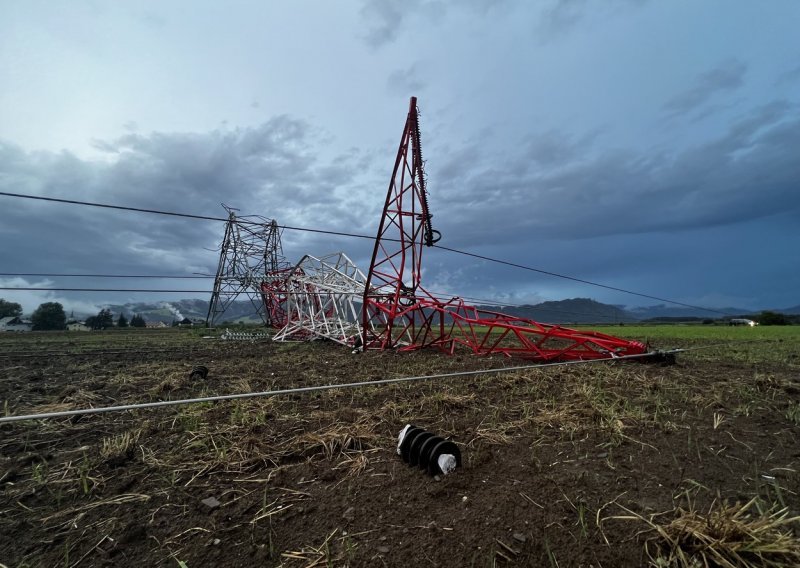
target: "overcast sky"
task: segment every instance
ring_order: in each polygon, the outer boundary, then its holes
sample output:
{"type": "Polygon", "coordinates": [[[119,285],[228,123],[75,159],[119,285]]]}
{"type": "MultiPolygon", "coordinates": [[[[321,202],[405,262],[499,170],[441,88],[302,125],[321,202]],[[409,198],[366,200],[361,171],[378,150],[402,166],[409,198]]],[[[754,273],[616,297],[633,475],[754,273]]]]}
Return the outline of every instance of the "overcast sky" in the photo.
{"type": "MultiPolygon", "coordinates": [[[[411,95],[418,96],[431,211],[443,245],[682,302],[712,307],[781,308],[800,304],[800,4],[794,0],[750,1],[651,0],[463,1],[381,0],[271,2],[266,1],[0,1],[0,191],[221,216],[220,202],[285,224],[375,234],[411,95]]],[[[224,224],[0,197],[0,273],[184,274],[214,272],[224,224]]],[[[425,251],[423,285],[439,292],[519,303],[582,297],[633,307],[657,302],[431,249],[425,251]]],[[[94,311],[100,304],[209,295],[0,291],[0,297],[21,303],[28,313],[42,301],[61,301],[68,309],[94,311]]],[[[366,272],[370,242],[286,231],[282,237],[288,260],[344,250],[366,272]]],[[[0,277],[1,286],[30,286],[211,289],[212,281],[154,281],[0,277]]]]}

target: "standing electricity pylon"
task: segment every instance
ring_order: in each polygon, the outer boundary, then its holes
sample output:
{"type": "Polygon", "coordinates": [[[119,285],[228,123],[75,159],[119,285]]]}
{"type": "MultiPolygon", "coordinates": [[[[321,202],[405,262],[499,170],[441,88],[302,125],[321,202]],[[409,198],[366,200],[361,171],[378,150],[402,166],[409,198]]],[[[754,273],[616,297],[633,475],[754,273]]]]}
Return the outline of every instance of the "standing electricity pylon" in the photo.
{"type": "Polygon", "coordinates": [[[360,304],[364,292],[365,274],[343,253],[336,253],[319,258],[309,255],[303,257],[286,281],[287,303],[287,324],[272,337],[276,341],[327,339],[351,347],[361,345],[360,304]]]}
{"type": "Polygon", "coordinates": [[[261,284],[267,275],[286,269],[288,265],[283,256],[281,240],[281,233],[276,221],[259,216],[237,217],[233,209],[223,205],[228,213],[224,237],[220,246],[220,257],[213,290],[206,321],[206,326],[212,326],[238,296],[245,294],[266,326],[272,325],[271,314],[265,307],[261,284]]]}
{"type": "Polygon", "coordinates": [[[433,347],[450,354],[460,347],[479,355],[500,354],[541,361],[602,359],[644,354],[647,349],[645,343],[622,339],[590,331],[579,331],[495,312],[476,309],[457,297],[442,302],[421,286],[421,263],[423,246],[433,246],[441,235],[432,229],[420,143],[418,112],[416,98],[412,97],[377,235],[364,293],[362,309],[362,341],[365,349],[397,348],[402,351],[433,347]]]}

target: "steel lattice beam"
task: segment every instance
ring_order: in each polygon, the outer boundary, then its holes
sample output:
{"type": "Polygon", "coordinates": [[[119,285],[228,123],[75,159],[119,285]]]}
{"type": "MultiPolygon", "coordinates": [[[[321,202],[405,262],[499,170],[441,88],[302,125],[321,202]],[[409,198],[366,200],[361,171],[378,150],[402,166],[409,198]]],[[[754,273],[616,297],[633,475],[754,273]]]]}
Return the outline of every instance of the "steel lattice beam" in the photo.
{"type": "Polygon", "coordinates": [[[287,292],[286,325],[273,336],[275,341],[302,340],[325,338],[352,347],[360,343],[361,328],[359,320],[361,312],[360,304],[364,291],[366,277],[344,253],[336,253],[319,258],[307,254],[291,272],[285,283],[287,292]]]}
{"type": "Polygon", "coordinates": [[[579,331],[495,312],[481,310],[466,304],[459,298],[443,301],[435,297],[421,286],[421,265],[423,245],[432,246],[440,236],[432,228],[420,142],[418,110],[416,98],[412,97],[380,223],[364,292],[362,310],[362,342],[365,349],[387,349],[414,350],[432,346],[452,355],[459,347],[480,355],[501,354],[542,361],[600,359],[643,354],[647,349],[645,343],[622,339],[590,331],[579,331]]]}

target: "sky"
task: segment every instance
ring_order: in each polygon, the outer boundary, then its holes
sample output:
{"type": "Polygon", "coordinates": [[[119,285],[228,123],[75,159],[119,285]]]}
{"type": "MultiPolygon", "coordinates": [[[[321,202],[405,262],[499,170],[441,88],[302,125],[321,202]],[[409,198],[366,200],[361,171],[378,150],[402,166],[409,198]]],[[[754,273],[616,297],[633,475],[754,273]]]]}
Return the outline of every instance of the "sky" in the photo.
{"type": "MultiPolygon", "coordinates": [[[[70,1],[2,0],[0,8],[0,191],[223,217],[223,204],[288,225],[375,235],[411,96],[417,96],[433,226],[442,233],[441,245],[657,297],[713,308],[774,309],[800,305],[800,33],[800,4],[795,1],[585,0],[341,1],[70,1]]],[[[184,275],[215,273],[225,224],[0,196],[0,271],[4,273],[184,275]]],[[[424,251],[423,286],[440,293],[522,304],[579,297],[632,307],[660,303],[649,299],[434,249],[424,251]]],[[[28,314],[44,301],[59,301],[69,310],[92,313],[107,303],[210,297],[207,293],[62,292],[0,290],[0,297],[21,303],[28,314]]],[[[0,276],[0,286],[211,290],[213,280],[153,280],[0,276]]],[[[343,250],[365,271],[369,270],[370,241],[285,230],[282,243],[289,262],[343,250]]]]}

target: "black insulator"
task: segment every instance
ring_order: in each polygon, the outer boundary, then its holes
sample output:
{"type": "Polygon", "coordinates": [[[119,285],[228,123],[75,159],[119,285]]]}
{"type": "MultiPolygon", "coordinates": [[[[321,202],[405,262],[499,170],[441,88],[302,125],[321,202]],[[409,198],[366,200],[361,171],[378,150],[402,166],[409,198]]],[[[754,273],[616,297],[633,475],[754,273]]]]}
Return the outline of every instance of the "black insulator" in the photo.
{"type": "Polygon", "coordinates": [[[426,470],[428,469],[428,465],[433,448],[440,443],[444,441],[444,438],[437,436],[431,436],[420,447],[418,464],[421,469],[426,470]]]}
{"type": "Polygon", "coordinates": [[[207,378],[208,372],[209,371],[207,367],[202,365],[198,365],[193,368],[190,374],[190,379],[203,379],[207,378]]]}
{"type": "Polygon", "coordinates": [[[412,442],[413,442],[417,435],[424,432],[423,428],[418,428],[412,425],[411,425],[406,432],[406,434],[402,441],[400,445],[400,454],[404,462],[409,463],[410,447],[412,442]]]}
{"type": "Polygon", "coordinates": [[[420,464],[421,451],[422,447],[429,439],[434,437],[433,433],[423,431],[417,435],[411,444],[409,451],[409,465],[416,466],[420,464]]]}
{"type": "Polygon", "coordinates": [[[444,455],[451,455],[455,460],[455,467],[461,467],[461,452],[455,443],[413,425],[408,425],[403,431],[403,438],[399,441],[398,452],[404,461],[412,466],[417,466],[431,475],[437,475],[450,472],[451,468],[447,466],[444,472],[439,463],[439,458],[444,455]]]}
{"type": "Polygon", "coordinates": [[[460,450],[454,442],[445,440],[435,446],[431,452],[429,457],[427,470],[430,475],[437,475],[443,473],[438,462],[440,456],[444,454],[449,454],[454,456],[456,460],[456,467],[461,467],[462,463],[460,450]]]}

